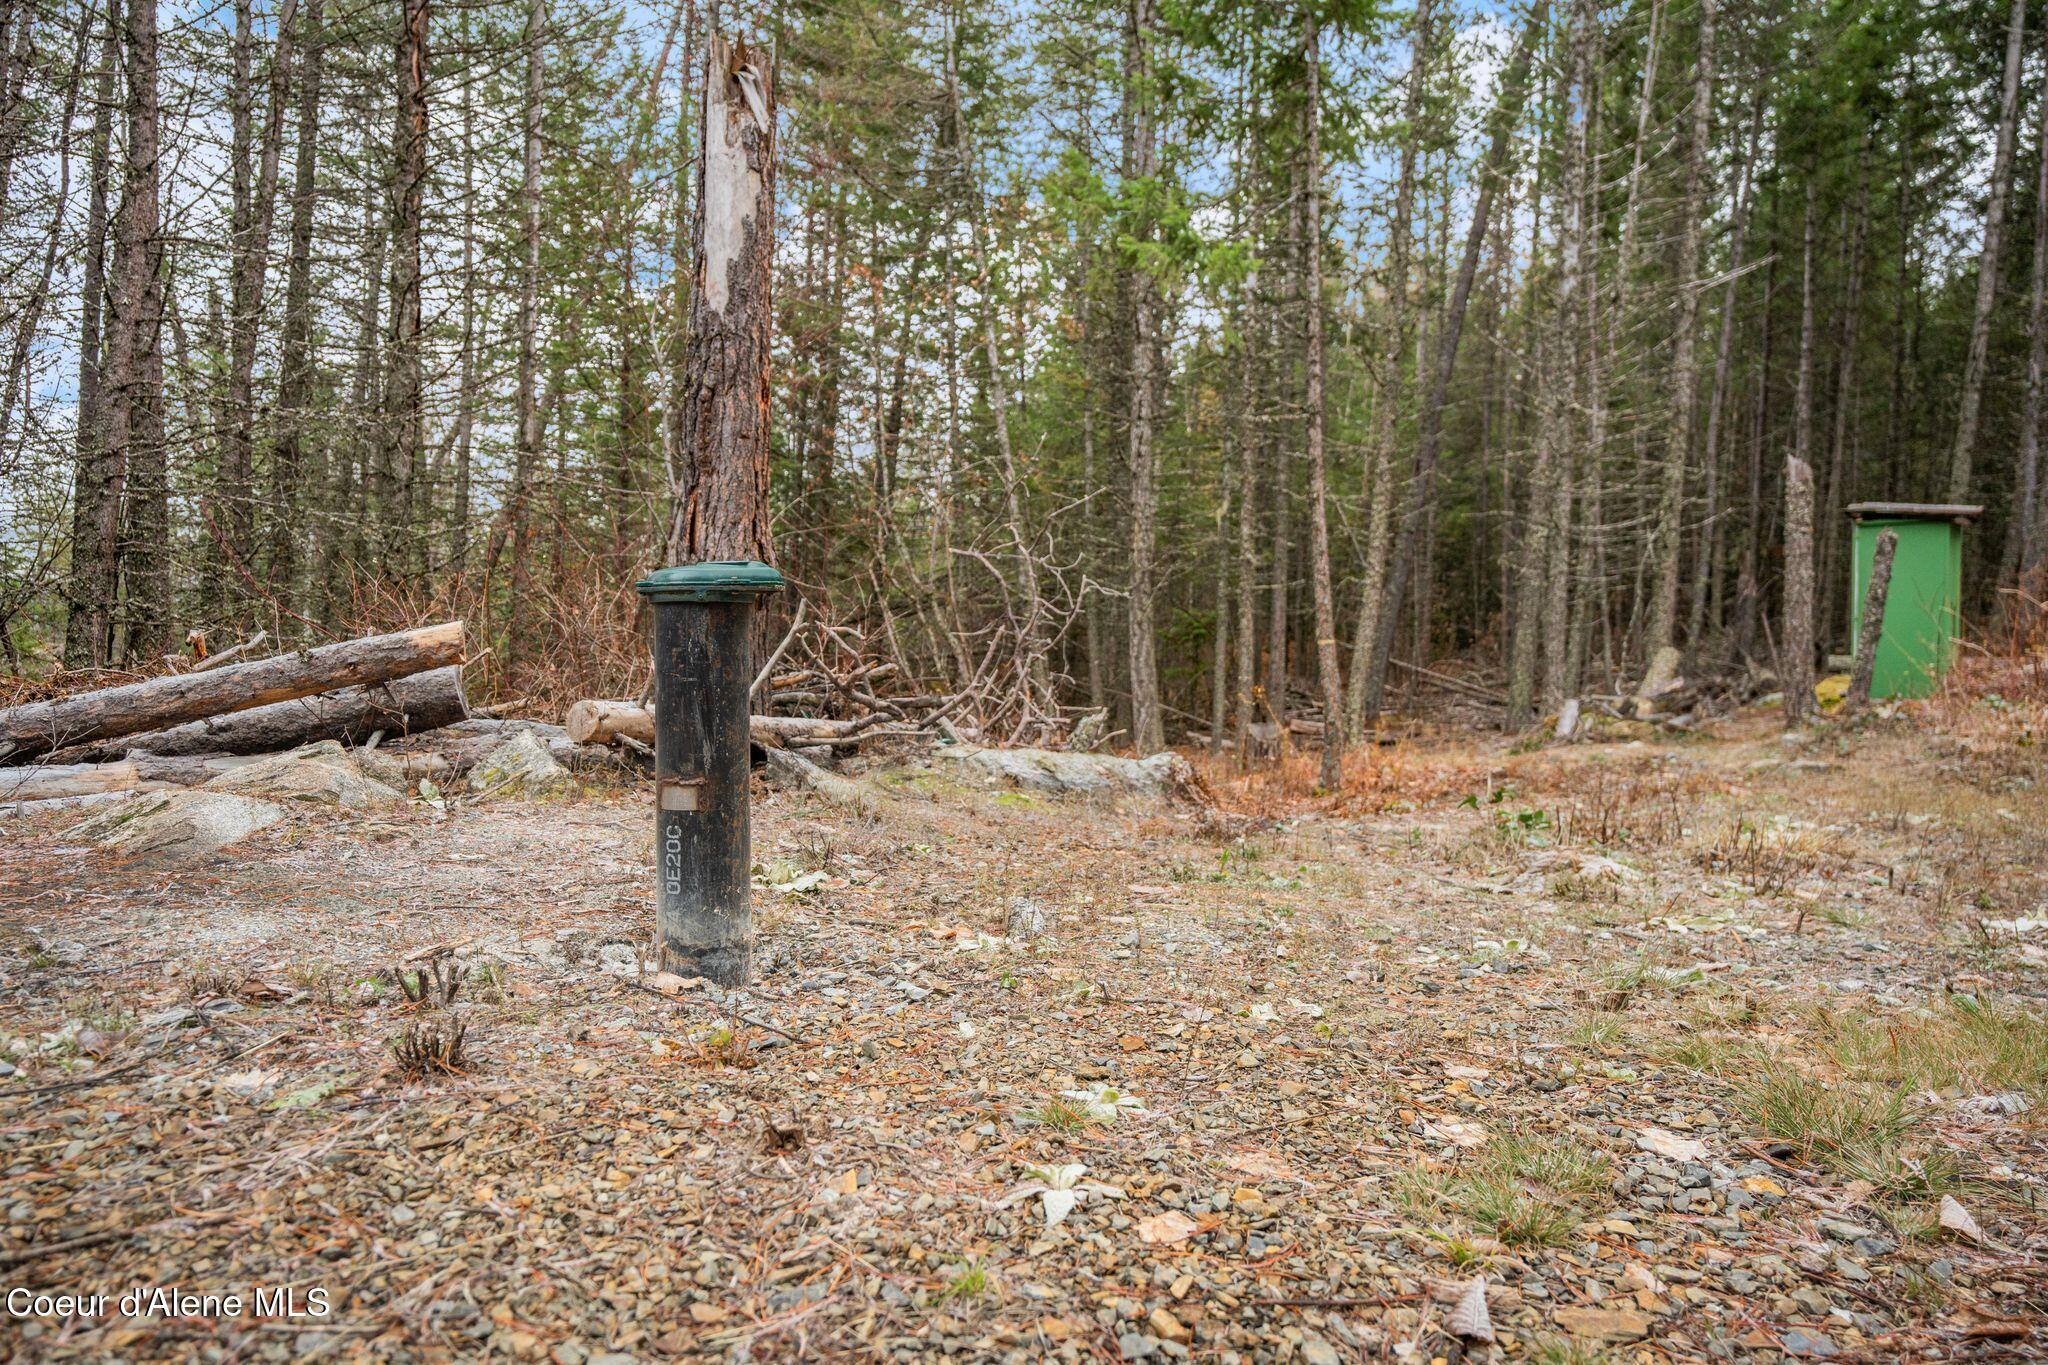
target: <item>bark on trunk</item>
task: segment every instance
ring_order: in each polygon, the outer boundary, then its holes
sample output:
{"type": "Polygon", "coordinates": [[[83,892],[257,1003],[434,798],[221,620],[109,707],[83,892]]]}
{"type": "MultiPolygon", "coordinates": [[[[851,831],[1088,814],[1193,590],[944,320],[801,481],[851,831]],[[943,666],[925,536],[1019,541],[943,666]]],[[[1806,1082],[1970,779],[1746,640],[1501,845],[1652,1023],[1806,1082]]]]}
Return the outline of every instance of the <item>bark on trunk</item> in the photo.
{"type": "Polygon", "coordinates": [[[218,487],[221,510],[218,527],[226,542],[217,548],[215,597],[228,604],[246,595],[230,561],[250,562],[254,525],[254,371],[290,79],[296,0],[283,0],[278,15],[260,148],[251,125],[254,91],[253,52],[253,5],[251,0],[236,0],[234,53],[236,86],[232,94],[232,149],[234,213],[231,225],[230,334],[226,429],[223,433],[218,487]]]}
{"type": "Polygon", "coordinates": [[[1697,280],[1711,146],[1716,0],[1701,0],[1689,146],[1686,157],[1677,264],[1679,313],[1672,351],[1670,403],[1655,531],[1656,556],[1647,650],[1649,654],[1676,644],[1680,556],[1687,475],[1692,462],[1697,394],[1696,340],[1701,293],[1697,280]]]}
{"type": "Polygon", "coordinates": [[[509,505],[511,562],[506,659],[508,674],[525,660],[530,631],[526,608],[531,588],[532,557],[530,504],[533,482],[542,461],[542,414],[538,399],[542,118],[545,75],[546,0],[530,0],[525,36],[526,86],[524,99],[521,204],[521,262],[518,305],[517,430],[513,485],[509,505]]]}
{"type": "Polygon", "coordinates": [[[297,126],[283,326],[280,347],[275,446],[271,458],[271,517],[268,560],[270,588],[289,609],[301,602],[299,545],[306,485],[306,440],[315,375],[312,347],[313,293],[313,231],[318,198],[317,163],[322,68],[324,55],[322,0],[306,0],[299,46],[303,49],[296,114],[297,126]]]}
{"type": "Polygon", "coordinates": [[[1784,622],[1781,637],[1781,679],[1787,728],[1797,727],[1810,718],[1814,705],[1814,587],[1813,540],[1814,490],[1810,460],[1814,350],[1814,292],[1815,188],[1811,177],[1807,182],[1803,228],[1800,354],[1794,413],[1794,444],[1786,469],[1784,622]]]}
{"type": "MultiPolygon", "coordinates": [[[[1131,368],[1132,382],[1129,445],[1131,488],[1129,627],[1133,744],[1140,758],[1166,747],[1157,666],[1155,569],[1157,501],[1155,427],[1157,416],[1157,285],[1145,264],[1139,261],[1129,272],[1132,297],[1131,368]]],[[[1127,41],[1126,96],[1130,131],[1129,172],[1141,182],[1157,174],[1154,75],[1151,68],[1151,46],[1156,19],[1156,0],[1131,0],[1127,41]]],[[[1149,224],[1138,224],[1139,238],[1149,237],[1149,224]]]]}
{"type": "Polygon", "coordinates": [[[566,713],[564,725],[570,738],[579,743],[607,744],[622,736],[650,745],[654,742],[654,722],[652,710],[636,701],[587,699],[575,702],[566,713]]]}
{"type": "Polygon", "coordinates": [[[2013,0],[2009,18],[2001,101],[1987,203],[1983,241],[1980,254],[1974,316],[1959,400],[1957,427],[1950,463],[1948,501],[1960,504],[1968,501],[1987,360],[1991,321],[1995,311],[2008,192],[2012,175],[2027,7],[2027,0],[2013,0]]]}
{"type": "Polygon", "coordinates": [[[388,557],[410,531],[410,509],[423,447],[423,375],[422,252],[428,119],[429,0],[400,0],[401,27],[396,47],[397,102],[394,129],[391,249],[391,304],[387,342],[389,367],[384,396],[385,435],[374,480],[372,513],[381,549],[388,557]]]}
{"type": "Polygon", "coordinates": [[[1876,653],[1880,640],[1898,539],[1895,530],[1882,531],[1874,548],[1871,574],[1864,599],[1850,684],[1845,700],[1844,712],[1853,713],[1869,703],[1876,653]]]}
{"type": "Polygon", "coordinates": [[[136,789],[142,779],[136,764],[128,762],[55,764],[0,770],[0,802],[52,800],[136,789]]]}
{"type": "MultiPolygon", "coordinates": [[[[2036,143],[2035,228],[2029,292],[2027,375],[2018,435],[2017,496],[2010,515],[2003,558],[2002,584],[2015,590],[2028,580],[2043,548],[2038,538],[2043,529],[2037,522],[2040,476],[2040,436],[2044,375],[2048,370],[2048,94],[2043,94],[2036,143]]],[[[2022,599],[2008,597],[2006,601],[2017,604],[2022,599]]]]}
{"type": "Polygon", "coordinates": [[[382,682],[463,661],[464,633],[462,622],[451,623],[355,640],[200,673],[176,675],[0,710],[0,763],[20,763],[55,749],[122,737],[233,711],[241,711],[351,686],[382,682]]]}
{"type": "Polygon", "coordinates": [[[1431,27],[1431,0],[1417,0],[1414,16],[1411,60],[1404,95],[1398,181],[1389,238],[1388,318],[1374,413],[1371,483],[1365,566],[1346,697],[1345,718],[1349,733],[1361,734],[1376,630],[1386,602],[1386,570],[1391,549],[1396,501],[1394,452],[1407,370],[1411,324],[1409,286],[1417,155],[1421,134],[1419,117],[1427,70],[1431,27]]]}
{"type": "Polygon", "coordinates": [[[1819,486],[1816,512],[1818,546],[1817,577],[1822,589],[1818,604],[1818,629],[1822,640],[1834,640],[1837,604],[1845,602],[1847,593],[1838,593],[1834,585],[1840,582],[1839,554],[1844,506],[1843,490],[1853,452],[1856,360],[1859,332],[1868,208],[1867,170],[1869,155],[1867,139],[1858,159],[1857,189],[1849,238],[1846,292],[1843,307],[1830,448],[1825,481],[1819,486]]]}
{"type": "Polygon", "coordinates": [[[108,381],[113,390],[108,439],[111,447],[124,453],[127,471],[121,570],[125,586],[128,655],[149,659],[169,648],[171,636],[171,576],[161,333],[165,315],[164,256],[160,209],[160,126],[157,0],[132,0],[127,10],[126,37],[128,80],[126,174],[113,289],[116,317],[108,357],[108,381]]]}
{"type": "Polygon", "coordinates": [[[83,254],[72,534],[72,575],[69,586],[63,656],[66,668],[102,667],[109,661],[114,597],[118,580],[118,533],[125,455],[108,441],[108,412],[102,363],[114,84],[118,67],[121,20],[118,0],[108,15],[102,40],[90,158],[88,203],[83,254]]]}
{"type": "Polygon", "coordinates": [[[1342,785],[1342,759],[1345,746],[1343,682],[1339,660],[1328,524],[1328,499],[1325,442],[1321,235],[1320,34],[1314,11],[1307,10],[1303,18],[1307,108],[1304,144],[1305,198],[1304,287],[1307,332],[1306,387],[1307,452],[1310,471],[1311,591],[1317,637],[1316,649],[1325,720],[1319,778],[1324,791],[1338,791],[1342,785]]]}

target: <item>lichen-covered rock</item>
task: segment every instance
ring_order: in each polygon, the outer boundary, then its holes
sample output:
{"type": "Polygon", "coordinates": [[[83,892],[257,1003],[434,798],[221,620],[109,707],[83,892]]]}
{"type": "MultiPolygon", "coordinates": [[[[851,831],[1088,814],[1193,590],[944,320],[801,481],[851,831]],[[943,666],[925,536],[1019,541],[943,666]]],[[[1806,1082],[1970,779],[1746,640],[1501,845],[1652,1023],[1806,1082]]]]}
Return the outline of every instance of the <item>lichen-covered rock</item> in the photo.
{"type": "Polygon", "coordinates": [[[1141,760],[1104,755],[1025,748],[1005,749],[958,747],[937,749],[936,755],[953,761],[988,783],[1012,786],[1052,794],[1183,796],[1197,791],[1197,780],[1191,765],[1181,755],[1168,751],[1141,760]]]}
{"type": "Polygon", "coordinates": [[[530,732],[521,732],[492,749],[469,774],[469,788],[476,793],[511,790],[538,792],[558,789],[570,780],[570,770],[553,757],[546,746],[530,732]]]}
{"type": "Polygon", "coordinates": [[[401,792],[365,774],[337,741],[329,740],[310,744],[239,767],[207,781],[204,789],[292,801],[359,809],[404,800],[401,792]]]}
{"type": "Polygon", "coordinates": [[[172,792],[138,793],[119,805],[95,814],[71,829],[71,837],[117,853],[174,858],[190,857],[214,852],[284,819],[285,810],[273,802],[221,792],[196,789],[172,792]]]}

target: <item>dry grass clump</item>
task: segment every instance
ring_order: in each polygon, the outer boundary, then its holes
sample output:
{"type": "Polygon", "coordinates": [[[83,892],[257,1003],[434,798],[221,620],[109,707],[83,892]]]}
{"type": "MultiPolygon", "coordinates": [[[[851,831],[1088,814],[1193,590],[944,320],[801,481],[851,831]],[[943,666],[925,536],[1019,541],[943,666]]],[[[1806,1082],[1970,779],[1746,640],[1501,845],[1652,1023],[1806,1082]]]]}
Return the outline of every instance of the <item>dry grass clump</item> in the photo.
{"type": "Polygon", "coordinates": [[[1450,1171],[1411,1170],[1397,1184],[1397,1198],[1417,1217],[1450,1216],[1487,1233],[1506,1247],[1542,1247],[1566,1244],[1585,1215],[1587,1199],[1607,1188],[1611,1174],[1607,1155],[1569,1138],[1522,1139],[1512,1138],[1491,1143],[1462,1168],[1450,1171]]]}
{"type": "Polygon", "coordinates": [[[1862,1013],[1815,1012],[1814,1021],[1836,1062],[1852,1077],[1913,1091],[2020,1092],[2036,1099],[2048,1091],[2048,1021],[2025,1009],[1955,995],[1942,1009],[1890,1016],[1862,1013]]]}
{"type": "Polygon", "coordinates": [[[1798,1147],[1804,1160],[1846,1180],[1866,1180],[1886,1199],[1924,1201],[1963,1192],[1974,1184],[1967,1157],[1926,1130],[1925,1118],[1906,1090],[1854,1081],[1831,1083],[1781,1063],[1767,1066],[1738,1088],[1738,1099],[1749,1116],[1764,1133],[1798,1147]]]}

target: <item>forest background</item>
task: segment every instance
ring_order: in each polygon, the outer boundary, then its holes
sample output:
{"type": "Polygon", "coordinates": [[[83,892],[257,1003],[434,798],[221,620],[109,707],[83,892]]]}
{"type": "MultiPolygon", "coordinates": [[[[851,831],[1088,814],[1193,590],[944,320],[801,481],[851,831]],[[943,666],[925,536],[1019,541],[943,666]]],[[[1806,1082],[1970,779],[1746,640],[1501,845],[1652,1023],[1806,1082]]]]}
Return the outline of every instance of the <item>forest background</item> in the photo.
{"type": "Polygon", "coordinates": [[[538,709],[642,688],[645,618],[632,581],[668,556],[688,334],[697,96],[709,34],[738,32],[773,48],[780,108],[771,485],[777,562],[819,619],[914,680],[1005,698],[984,720],[997,738],[1046,739],[1095,708],[1138,750],[1305,714],[1357,736],[1417,666],[1440,661],[1504,689],[1514,725],[1572,696],[1627,689],[1662,645],[1700,669],[1748,662],[1796,680],[1848,640],[1850,502],[1902,500],[1984,504],[1966,547],[1966,602],[1978,631],[2033,629],[2048,535],[2039,464],[2048,251],[2048,24],[2026,1],[1646,0],[1541,3],[1189,0],[608,5],[539,0],[0,0],[0,638],[14,673],[157,668],[197,628],[221,643],[259,627],[290,643],[460,614],[489,649],[474,675],[538,709]]]}

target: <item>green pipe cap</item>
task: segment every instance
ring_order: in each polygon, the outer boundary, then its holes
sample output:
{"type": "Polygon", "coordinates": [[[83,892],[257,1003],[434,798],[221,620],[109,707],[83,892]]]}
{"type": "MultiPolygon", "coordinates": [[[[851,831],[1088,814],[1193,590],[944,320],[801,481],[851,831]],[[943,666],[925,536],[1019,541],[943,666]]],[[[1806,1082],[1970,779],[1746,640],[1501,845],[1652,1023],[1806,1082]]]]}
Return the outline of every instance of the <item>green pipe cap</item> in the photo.
{"type": "Polygon", "coordinates": [[[636,583],[636,591],[654,603],[719,603],[742,602],[783,589],[783,576],[770,565],[754,560],[727,560],[675,566],[659,569],[636,583]]]}

